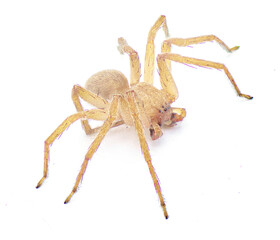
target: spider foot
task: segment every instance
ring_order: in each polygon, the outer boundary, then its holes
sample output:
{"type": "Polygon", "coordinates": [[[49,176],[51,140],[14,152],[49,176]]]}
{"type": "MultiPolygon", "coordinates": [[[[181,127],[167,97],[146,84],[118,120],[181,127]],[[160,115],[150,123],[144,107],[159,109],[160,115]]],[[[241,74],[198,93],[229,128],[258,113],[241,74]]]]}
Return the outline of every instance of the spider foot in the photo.
{"type": "Polygon", "coordinates": [[[69,196],[68,196],[64,202],[64,204],[67,204],[70,200],[72,197],[74,193],[73,191],[72,191],[69,196]]]}
{"type": "Polygon", "coordinates": [[[242,97],[243,97],[250,100],[254,98],[253,97],[249,95],[240,93],[239,96],[242,97]]]}
{"type": "Polygon", "coordinates": [[[241,46],[236,46],[231,48],[228,50],[231,52],[238,50],[240,47],[241,46]]]}
{"type": "Polygon", "coordinates": [[[37,188],[39,188],[42,184],[46,178],[44,175],[38,183],[36,187],[37,188]]]}
{"type": "Polygon", "coordinates": [[[161,208],[162,207],[165,218],[166,219],[170,218],[169,217],[167,212],[165,203],[164,202],[161,204],[161,208]]]}

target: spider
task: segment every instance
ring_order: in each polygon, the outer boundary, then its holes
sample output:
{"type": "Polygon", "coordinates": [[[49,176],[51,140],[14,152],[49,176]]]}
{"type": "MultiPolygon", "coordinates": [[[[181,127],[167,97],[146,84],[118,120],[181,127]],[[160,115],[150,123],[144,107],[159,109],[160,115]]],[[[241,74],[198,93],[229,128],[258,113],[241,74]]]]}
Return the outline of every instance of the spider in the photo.
{"type": "Polygon", "coordinates": [[[118,49],[122,54],[127,53],[130,59],[130,84],[125,76],[120,72],[116,70],[105,70],[97,73],[90,77],[86,83],[84,88],[78,85],[74,85],[72,91],[72,99],[78,113],[68,116],[44,142],[44,165],[43,176],[35,188],[40,187],[48,175],[49,153],[50,145],[74,122],[80,119],[85,133],[89,135],[98,132],[96,137],[90,146],[86,154],[72,191],[66,199],[64,203],[68,203],[77,190],[85,172],[89,161],[98,148],[109,129],[124,124],[135,127],[140,142],[140,146],[152,178],[166,220],[168,216],[165,202],[162,194],[157,175],[151,161],[151,157],[144,133],[144,129],[149,129],[152,140],[157,139],[162,136],[162,132],[161,128],[164,126],[174,126],[178,122],[183,120],[187,113],[184,108],[171,107],[171,105],[178,97],[178,91],[171,73],[171,61],[187,64],[223,70],[229,79],[238,95],[247,99],[252,99],[251,96],[241,93],[232,76],[224,64],[193,58],[182,56],[177,54],[171,53],[171,45],[184,46],[210,41],[215,41],[221,45],[226,51],[232,52],[238,49],[238,45],[230,49],[222,40],[213,35],[209,35],[191,38],[168,38],[169,34],[166,22],[166,18],[163,14],[157,20],[150,30],[148,36],[146,48],[144,71],[144,81],[140,82],[141,71],[138,53],[132,48],[127,43],[122,37],[117,40],[119,44],[118,49]],[[153,86],[155,62],[155,48],[154,41],[157,31],[162,27],[166,37],[162,44],[161,53],[157,55],[157,65],[162,89],[158,89],[153,86]],[[101,127],[91,128],[88,122],[89,119],[105,121],[101,127]],[[96,108],[85,111],[81,103],[81,98],[96,108]]]}

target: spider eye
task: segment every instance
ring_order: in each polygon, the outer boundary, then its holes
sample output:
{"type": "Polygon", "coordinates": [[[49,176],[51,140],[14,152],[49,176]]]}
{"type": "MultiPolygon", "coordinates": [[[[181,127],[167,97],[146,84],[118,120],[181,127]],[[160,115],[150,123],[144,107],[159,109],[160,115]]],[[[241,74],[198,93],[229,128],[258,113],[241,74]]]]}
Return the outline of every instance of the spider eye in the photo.
{"type": "Polygon", "coordinates": [[[162,107],[165,112],[169,109],[170,109],[170,106],[165,106],[167,107],[163,106],[162,107]]]}

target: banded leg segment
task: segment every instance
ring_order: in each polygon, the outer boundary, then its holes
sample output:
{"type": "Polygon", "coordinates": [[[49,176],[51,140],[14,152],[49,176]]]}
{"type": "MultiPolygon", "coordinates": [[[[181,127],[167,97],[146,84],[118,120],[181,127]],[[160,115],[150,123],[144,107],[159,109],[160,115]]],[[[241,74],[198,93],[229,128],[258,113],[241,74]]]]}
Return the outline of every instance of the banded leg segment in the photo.
{"type": "Polygon", "coordinates": [[[76,179],[75,185],[74,186],[71,192],[67,198],[66,199],[64,203],[68,203],[73,195],[77,190],[79,185],[86,170],[89,161],[98,148],[106,134],[112,126],[113,122],[116,120],[120,96],[116,95],[115,95],[110,106],[109,113],[107,118],[101,128],[98,134],[93,142],[90,146],[88,151],[86,154],[79,173],[76,179]]]}
{"type": "Polygon", "coordinates": [[[138,136],[140,143],[141,149],[143,153],[144,157],[149,169],[152,178],[154,183],[154,185],[160,200],[161,206],[163,210],[164,215],[167,220],[168,216],[168,215],[163,197],[157,176],[154,168],[152,164],[148,146],[145,137],[143,127],[140,120],[139,115],[139,111],[138,111],[135,99],[135,95],[133,91],[129,91],[131,92],[128,92],[128,103],[130,111],[134,121],[135,126],[138,136]]]}
{"type": "Polygon", "coordinates": [[[83,118],[86,119],[102,120],[106,119],[108,113],[103,110],[99,109],[95,109],[91,110],[82,112],[79,112],[70,116],[65,119],[49,137],[45,140],[44,151],[44,165],[43,176],[35,188],[39,188],[42,184],[46,178],[48,174],[49,153],[49,148],[52,143],[73,123],[79,119],[83,118]]]}
{"type": "Polygon", "coordinates": [[[161,53],[163,54],[159,54],[157,58],[161,84],[164,90],[165,89],[170,95],[170,99],[171,101],[175,101],[178,97],[178,93],[177,88],[174,81],[169,69],[166,63],[166,59],[177,62],[181,63],[194,65],[204,67],[208,67],[223,70],[231,82],[236,91],[238,95],[238,96],[250,99],[254,98],[249,95],[241,93],[241,92],[238,87],[229,71],[224,64],[209,61],[193,58],[191,58],[183,56],[177,54],[167,53],[161,53]]]}
{"type": "Polygon", "coordinates": [[[154,75],[155,57],[155,49],[154,40],[157,32],[160,28],[162,26],[165,33],[166,38],[167,36],[168,38],[169,34],[166,22],[166,17],[162,15],[158,19],[152,27],[149,32],[148,37],[146,49],[145,61],[144,72],[144,81],[148,83],[153,84],[154,75]]]}
{"type": "Polygon", "coordinates": [[[136,84],[140,81],[141,71],[140,62],[138,54],[135,50],[128,45],[125,39],[121,38],[119,38],[118,41],[119,44],[118,49],[119,50],[121,54],[127,53],[129,55],[130,59],[130,72],[131,70],[130,77],[130,86],[132,86],[136,84]]]}
{"type": "MultiPolygon", "coordinates": [[[[108,101],[101,97],[82,87],[78,85],[74,85],[72,91],[72,99],[78,113],[79,112],[83,112],[84,110],[81,103],[80,98],[92,105],[98,108],[106,109],[109,105],[108,101]]],[[[92,129],[89,124],[87,119],[82,119],[81,121],[83,129],[84,129],[86,134],[88,135],[97,132],[99,128],[96,128],[92,129]]]]}
{"type": "MultiPolygon", "coordinates": [[[[206,36],[202,36],[190,38],[170,38],[166,40],[163,42],[161,52],[164,53],[170,53],[171,51],[171,46],[172,44],[178,46],[183,47],[195,44],[203,43],[204,42],[215,41],[223,48],[228,52],[232,52],[240,48],[237,46],[230,48],[220,39],[217,36],[213,35],[204,35],[206,36]]],[[[166,60],[167,66],[168,64],[169,69],[171,69],[171,64],[170,60],[166,60]]]]}

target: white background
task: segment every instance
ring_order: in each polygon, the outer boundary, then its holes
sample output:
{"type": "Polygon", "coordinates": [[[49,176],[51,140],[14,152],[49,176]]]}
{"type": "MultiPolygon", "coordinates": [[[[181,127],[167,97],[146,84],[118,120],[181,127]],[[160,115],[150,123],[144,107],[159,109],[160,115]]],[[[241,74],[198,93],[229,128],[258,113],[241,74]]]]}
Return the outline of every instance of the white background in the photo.
{"type": "MultiPolygon", "coordinates": [[[[280,210],[279,95],[280,90],[279,43],[279,7],[277,1],[107,1],[0,1],[0,43],[1,115],[0,134],[1,140],[0,163],[0,239],[66,239],[71,237],[78,239],[279,239],[280,210]],[[242,91],[255,97],[250,101],[237,97],[225,74],[221,71],[190,67],[174,63],[172,71],[179,90],[180,96],[174,106],[187,108],[187,118],[172,129],[164,129],[164,135],[158,141],[152,141],[147,131],[147,139],[155,168],[159,178],[170,218],[165,220],[134,129],[123,126],[110,131],[91,161],[79,190],[68,205],[62,204],[71,190],[87,149],[95,137],[85,135],[79,122],[74,124],[51,146],[50,173],[48,178],[40,189],[34,189],[42,175],[43,165],[43,142],[56,127],[69,115],[76,111],[70,97],[73,84],[84,84],[88,77],[101,69],[119,69],[129,77],[129,61],[127,56],[120,55],[116,48],[118,37],[124,37],[132,47],[138,51],[143,65],[145,45],[149,28],[162,13],[166,15],[171,37],[191,37],[208,34],[216,34],[231,47],[239,45],[240,49],[232,54],[226,53],[217,43],[207,43],[185,48],[173,48],[174,52],[189,56],[225,63],[242,91]]],[[[156,38],[157,52],[164,37],[161,30],[156,38]]]]}

